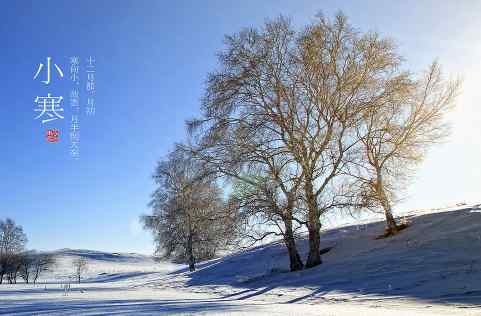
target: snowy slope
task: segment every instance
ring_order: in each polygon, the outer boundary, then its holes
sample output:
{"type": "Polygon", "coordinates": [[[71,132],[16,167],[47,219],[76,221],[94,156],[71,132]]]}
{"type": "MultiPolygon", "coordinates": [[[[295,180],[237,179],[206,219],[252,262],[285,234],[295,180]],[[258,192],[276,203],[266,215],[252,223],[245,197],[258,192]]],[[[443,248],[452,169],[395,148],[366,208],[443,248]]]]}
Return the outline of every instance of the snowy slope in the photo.
{"type": "MultiPolygon", "coordinates": [[[[288,263],[285,248],[281,243],[259,247],[202,264],[199,270],[194,273],[180,271],[171,276],[174,286],[185,286],[202,289],[209,288],[224,294],[242,293],[241,297],[275,300],[286,302],[306,302],[315,304],[342,301],[355,301],[361,303],[377,301],[412,300],[434,303],[439,303],[469,308],[475,305],[481,306],[481,211],[478,205],[459,209],[449,209],[442,211],[424,211],[404,214],[411,226],[395,237],[378,240],[374,239],[383,231],[384,223],[376,222],[342,227],[324,231],[321,238],[321,247],[334,247],[331,251],[323,256],[323,264],[315,268],[288,274],[288,263]]],[[[301,240],[298,244],[304,259],[307,251],[307,240],[301,240]]],[[[165,282],[159,282],[158,286],[165,286],[165,282]]]]}
{"type": "MultiPolygon", "coordinates": [[[[404,214],[411,226],[393,238],[375,240],[385,225],[381,222],[366,222],[361,225],[348,225],[323,231],[322,246],[334,248],[322,257],[325,262],[321,266],[289,274],[285,247],[279,243],[261,246],[199,264],[198,271],[191,273],[182,265],[155,261],[149,256],[66,249],[55,252],[57,262],[55,270],[43,277],[45,282],[35,286],[22,284],[0,286],[0,315],[162,315],[166,314],[237,315],[361,315],[371,316],[384,315],[481,315],[481,210],[478,205],[455,209],[419,211],[404,214]],[[73,272],[71,261],[80,256],[88,259],[89,269],[81,284],[72,283],[70,292],[65,292],[64,286],[73,272]]],[[[299,240],[299,247],[304,259],[307,251],[307,240],[299,240]]]]}

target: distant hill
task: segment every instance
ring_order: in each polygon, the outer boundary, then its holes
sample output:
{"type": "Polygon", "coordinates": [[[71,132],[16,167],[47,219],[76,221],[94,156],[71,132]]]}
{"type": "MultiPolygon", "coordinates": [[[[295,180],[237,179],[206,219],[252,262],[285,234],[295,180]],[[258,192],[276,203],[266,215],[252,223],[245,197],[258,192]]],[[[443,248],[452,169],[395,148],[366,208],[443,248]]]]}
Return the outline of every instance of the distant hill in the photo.
{"type": "Polygon", "coordinates": [[[70,249],[66,248],[50,252],[54,257],[56,262],[52,269],[41,276],[40,280],[44,282],[66,282],[73,279],[74,271],[72,262],[75,258],[82,257],[87,259],[88,268],[82,279],[90,282],[111,280],[129,276],[133,276],[141,274],[161,272],[169,271],[180,266],[167,262],[157,262],[154,257],[135,253],[125,253],[109,252],[81,249],[70,249]]]}
{"type": "Polygon", "coordinates": [[[57,256],[77,256],[86,258],[91,260],[108,261],[118,262],[121,261],[140,262],[153,259],[154,257],[135,253],[130,253],[106,252],[93,250],[79,249],[73,249],[66,248],[51,252],[51,253],[57,256]]]}

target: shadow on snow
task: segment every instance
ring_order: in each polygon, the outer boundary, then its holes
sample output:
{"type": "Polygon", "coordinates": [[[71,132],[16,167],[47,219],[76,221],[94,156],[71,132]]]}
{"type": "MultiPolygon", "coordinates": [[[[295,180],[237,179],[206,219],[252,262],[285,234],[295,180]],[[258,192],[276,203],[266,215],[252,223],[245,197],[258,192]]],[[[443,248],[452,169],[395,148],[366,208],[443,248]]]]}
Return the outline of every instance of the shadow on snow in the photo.
{"type": "MultiPolygon", "coordinates": [[[[408,217],[411,226],[394,237],[378,240],[374,239],[384,230],[384,223],[380,222],[350,226],[324,231],[321,237],[321,247],[334,247],[331,251],[323,256],[323,264],[314,268],[292,273],[287,271],[288,263],[285,247],[280,242],[262,246],[200,264],[196,272],[188,274],[187,286],[218,286],[227,285],[241,290],[237,293],[229,294],[224,298],[237,296],[237,299],[246,299],[271,292],[277,288],[285,290],[291,288],[295,296],[295,288],[304,287],[311,290],[310,294],[291,299],[287,303],[303,302],[313,299],[325,299],[324,295],[348,294],[355,299],[369,299],[409,298],[440,303],[448,303],[481,304],[481,214],[477,208],[466,208],[459,210],[408,217]]],[[[299,251],[305,259],[307,251],[307,240],[298,240],[299,251]]],[[[174,273],[184,273],[183,269],[174,273]]]]}

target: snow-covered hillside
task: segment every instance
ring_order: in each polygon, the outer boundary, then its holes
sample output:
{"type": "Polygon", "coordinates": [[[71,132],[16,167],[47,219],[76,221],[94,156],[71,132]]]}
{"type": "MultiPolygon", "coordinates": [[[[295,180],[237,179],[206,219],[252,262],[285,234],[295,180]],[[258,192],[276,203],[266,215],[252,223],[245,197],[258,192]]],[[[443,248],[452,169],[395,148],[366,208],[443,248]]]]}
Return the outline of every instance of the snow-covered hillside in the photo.
{"type": "MultiPolygon", "coordinates": [[[[63,315],[96,314],[146,315],[170,313],[176,314],[299,315],[481,315],[481,210],[478,205],[465,208],[405,213],[410,226],[395,237],[384,239],[375,239],[383,230],[383,222],[374,222],[335,228],[324,231],[322,235],[322,246],[333,248],[323,256],[324,263],[320,266],[295,273],[286,272],[288,265],[285,248],[279,243],[261,246],[199,264],[198,271],[191,273],[182,265],[155,262],[151,257],[133,254],[120,254],[66,249],[56,252],[57,264],[54,272],[46,276],[41,285],[4,285],[0,287],[0,314],[52,314],[63,315]],[[72,273],[71,261],[78,256],[88,258],[89,269],[83,284],[73,284],[70,292],[66,293],[62,285],[72,273]]],[[[299,247],[304,257],[307,250],[306,240],[299,240],[299,247]]]]}
{"type": "MultiPolygon", "coordinates": [[[[169,284],[178,287],[208,288],[224,294],[236,294],[236,298],[254,298],[294,303],[322,304],[343,301],[371,304],[378,302],[409,300],[444,304],[468,309],[474,305],[481,306],[481,209],[477,206],[449,209],[442,211],[419,211],[404,214],[411,226],[395,237],[384,239],[375,239],[384,229],[384,222],[374,222],[331,229],[323,232],[321,239],[322,246],[333,248],[323,256],[323,264],[315,268],[288,274],[288,261],[284,247],[281,243],[259,247],[202,264],[200,269],[194,273],[176,273],[169,284]]],[[[300,240],[299,247],[305,259],[307,251],[307,240],[300,240]]],[[[166,286],[161,281],[158,286],[166,286]]]]}
{"type": "Polygon", "coordinates": [[[55,258],[55,264],[50,271],[41,276],[40,282],[67,282],[74,279],[74,268],[72,263],[76,258],[81,257],[87,259],[88,264],[86,272],[81,277],[87,281],[96,281],[119,278],[134,274],[172,271],[172,270],[179,266],[166,262],[156,262],[153,257],[132,253],[111,253],[98,251],[69,249],[62,249],[52,253],[55,258]]]}

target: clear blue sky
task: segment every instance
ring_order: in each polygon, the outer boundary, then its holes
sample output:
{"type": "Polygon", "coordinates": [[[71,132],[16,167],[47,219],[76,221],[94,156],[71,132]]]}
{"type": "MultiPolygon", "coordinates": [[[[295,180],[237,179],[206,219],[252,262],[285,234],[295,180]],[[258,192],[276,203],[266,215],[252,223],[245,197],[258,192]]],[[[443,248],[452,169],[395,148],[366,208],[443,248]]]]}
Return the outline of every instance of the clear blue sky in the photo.
{"type": "Polygon", "coordinates": [[[213,70],[216,64],[215,53],[222,48],[223,35],[235,32],[246,26],[260,26],[266,18],[281,14],[289,16],[298,27],[308,23],[319,10],[330,16],[340,8],[350,17],[352,24],[363,30],[376,30],[397,40],[409,66],[417,72],[437,57],[448,72],[465,77],[465,87],[460,109],[452,115],[456,130],[450,142],[432,151],[409,192],[409,199],[402,207],[434,207],[462,201],[481,202],[481,151],[478,139],[481,133],[480,110],[477,103],[480,98],[481,49],[480,30],[481,1],[343,1],[339,4],[333,1],[15,1],[1,3],[0,38],[2,42],[0,65],[2,103],[0,120],[1,144],[0,167],[0,218],[11,217],[23,226],[30,239],[29,247],[38,249],[79,248],[150,253],[153,245],[149,234],[141,231],[138,222],[139,215],[148,212],[147,203],[153,187],[151,176],[157,159],[167,152],[173,143],[184,138],[184,120],[197,114],[199,100],[207,72],[213,70]],[[67,97],[69,89],[68,78],[53,82],[49,88],[32,79],[39,63],[45,63],[46,57],[51,56],[68,75],[68,57],[73,55],[85,58],[91,55],[96,58],[96,116],[81,118],[80,160],[74,161],[68,156],[67,120],[51,125],[62,129],[62,142],[48,145],[44,138],[45,126],[35,120],[33,99],[49,92],[67,97]]]}

